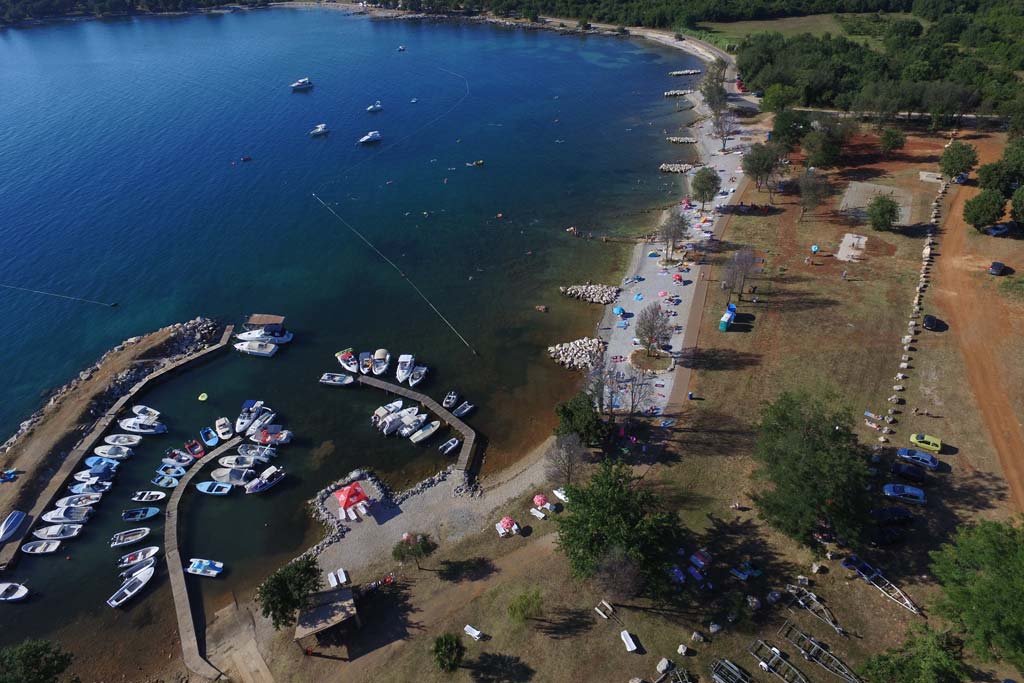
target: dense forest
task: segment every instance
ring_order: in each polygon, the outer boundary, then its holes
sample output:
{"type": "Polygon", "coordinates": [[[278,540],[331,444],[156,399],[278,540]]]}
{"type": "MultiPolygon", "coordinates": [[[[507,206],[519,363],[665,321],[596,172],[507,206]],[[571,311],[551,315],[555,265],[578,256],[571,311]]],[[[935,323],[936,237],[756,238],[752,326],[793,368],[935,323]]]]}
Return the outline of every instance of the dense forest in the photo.
{"type": "Polygon", "coordinates": [[[233,0],[229,3],[225,0],[0,0],[0,24],[6,23],[11,24],[28,19],[35,19],[76,14],[100,15],[141,13],[150,12],[182,12],[231,4],[249,6],[265,6],[269,0],[233,0]]]}

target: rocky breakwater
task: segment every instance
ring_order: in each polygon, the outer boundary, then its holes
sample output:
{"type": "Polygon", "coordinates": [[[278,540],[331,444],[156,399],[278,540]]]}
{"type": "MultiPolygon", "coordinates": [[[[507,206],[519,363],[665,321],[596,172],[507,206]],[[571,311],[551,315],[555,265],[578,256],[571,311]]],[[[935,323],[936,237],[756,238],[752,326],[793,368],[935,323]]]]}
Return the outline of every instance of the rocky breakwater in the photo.
{"type": "Polygon", "coordinates": [[[603,340],[595,338],[582,338],[573,341],[548,347],[549,356],[559,364],[570,369],[587,370],[595,366],[604,354],[605,344],[603,340]]]}
{"type": "Polygon", "coordinates": [[[607,285],[586,283],[581,285],[576,285],[565,287],[560,287],[559,290],[563,295],[592,303],[607,305],[615,302],[621,291],[619,287],[607,285]]]}

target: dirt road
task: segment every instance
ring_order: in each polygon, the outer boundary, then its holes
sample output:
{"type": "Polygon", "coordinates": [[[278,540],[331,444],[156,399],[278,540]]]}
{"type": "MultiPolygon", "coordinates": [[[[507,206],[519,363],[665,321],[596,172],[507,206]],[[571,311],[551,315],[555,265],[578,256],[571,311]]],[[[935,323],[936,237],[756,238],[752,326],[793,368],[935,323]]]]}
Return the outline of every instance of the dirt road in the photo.
{"type": "MultiPolygon", "coordinates": [[[[972,258],[967,249],[967,230],[974,230],[964,222],[962,215],[964,202],[979,193],[978,187],[961,187],[954,197],[941,239],[936,271],[935,299],[946,313],[950,330],[960,346],[972,391],[993,445],[996,451],[1016,509],[1024,512],[1024,430],[1004,385],[997,350],[1008,329],[1005,322],[1011,314],[1000,297],[983,293],[972,280],[971,272],[977,268],[977,259],[972,258]]],[[[1002,146],[997,139],[987,138],[971,143],[977,145],[981,164],[994,162],[1001,156],[1002,146]]]]}

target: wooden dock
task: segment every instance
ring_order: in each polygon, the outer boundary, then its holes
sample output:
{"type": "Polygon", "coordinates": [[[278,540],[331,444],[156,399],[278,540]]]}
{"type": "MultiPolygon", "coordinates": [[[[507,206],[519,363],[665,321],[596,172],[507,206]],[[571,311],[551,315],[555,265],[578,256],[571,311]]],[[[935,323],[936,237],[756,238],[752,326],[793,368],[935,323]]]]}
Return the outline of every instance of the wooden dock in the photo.
{"type": "Polygon", "coordinates": [[[81,461],[89,455],[105,433],[115,422],[120,412],[143,391],[174,373],[227,347],[234,329],[234,325],[228,325],[218,343],[165,365],[142,379],[112,405],[97,421],[89,432],[68,455],[61,466],[37,499],[31,510],[27,511],[28,522],[22,526],[22,533],[11,539],[0,549],[0,571],[13,565],[19,557],[19,549],[25,537],[29,535],[45,511],[57,497],[68,495],[64,487],[75,471],[81,468],[81,461]]]}
{"type": "Polygon", "coordinates": [[[216,463],[218,458],[242,442],[244,436],[235,436],[201,458],[187,471],[171,494],[166,511],[164,549],[177,620],[184,664],[193,673],[209,680],[214,680],[224,675],[205,658],[205,639],[201,648],[197,634],[184,572],[184,565],[179,550],[178,519],[178,505],[192,479],[209,463],[216,463]]]}
{"type": "Polygon", "coordinates": [[[437,416],[440,420],[460,433],[463,441],[456,465],[458,469],[468,473],[474,464],[476,444],[476,434],[474,430],[433,399],[412,389],[378,379],[372,376],[359,374],[355,377],[359,383],[379,389],[391,394],[398,395],[415,401],[437,416]]]}

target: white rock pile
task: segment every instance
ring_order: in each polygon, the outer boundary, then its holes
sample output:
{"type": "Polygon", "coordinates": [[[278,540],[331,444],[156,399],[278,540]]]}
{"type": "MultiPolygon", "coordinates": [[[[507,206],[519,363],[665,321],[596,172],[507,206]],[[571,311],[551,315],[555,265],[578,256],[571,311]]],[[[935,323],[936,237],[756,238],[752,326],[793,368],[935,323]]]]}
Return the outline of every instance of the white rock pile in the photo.
{"type": "Polygon", "coordinates": [[[597,338],[583,338],[572,341],[548,347],[549,356],[559,364],[570,369],[577,369],[584,370],[592,368],[599,360],[604,352],[605,342],[597,338]]]}
{"type": "Polygon", "coordinates": [[[605,304],[610,304],[616,301],[621,290],[619,287],[608,285],[587,283],[582,285],[576,285],[565,287],[560,287],[559,290],[563,295],[592,303],[605,304]]]}

